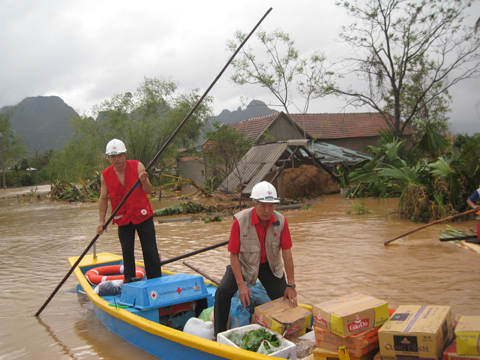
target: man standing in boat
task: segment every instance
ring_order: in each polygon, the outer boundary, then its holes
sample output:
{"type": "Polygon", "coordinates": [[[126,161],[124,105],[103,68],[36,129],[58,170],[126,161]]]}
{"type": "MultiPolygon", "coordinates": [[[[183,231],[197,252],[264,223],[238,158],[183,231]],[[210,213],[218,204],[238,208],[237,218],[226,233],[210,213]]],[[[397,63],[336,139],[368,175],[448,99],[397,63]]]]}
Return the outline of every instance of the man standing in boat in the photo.
{"type": "Polygon", "coordinates": [[[275,187],[267,182],[263,181],[255,185],[252,190],[253,207],[237,213],[232,227],[228,247],[230,254],[230,262],[215,294],[214,317],[214,335],[227,330],[227,324],[232,298],[237,291],[243,306],[249,305],[252,295],[248,285],[254,286],[258,277],[264,287],[270,299],[274,300],[281,297],[288,298],[291,307],[297,307],[296,289],[294,278],[294,265],[291,251],[292,243],[287,222],[283,215],[273,209],[279,201],[275,187]]]}
{"type": "Polygon", "coordinates": [[[126,148],[123,142],[117,139],[113,139],[106,145],[106,153],[112,165],[102,172],[101,181],[101,192],[99,202],[99,223],[97,229],[99,235],[103,235],[109,196],[113,212],[139,177],[140,182],[119,210],[113,220],[113,224],[118,224],[118,235],[122,249],[124,268],[125,282],[131,282],[136,275],[135,268],[134,243],[136,230],[141,243],[147,278],[151,279],[161,277],[161,265],[157,247],[152,208],[147,195],[152,192],[152,186],[144,166],[141,162],[133,160],[126,160],[126,148]]]}

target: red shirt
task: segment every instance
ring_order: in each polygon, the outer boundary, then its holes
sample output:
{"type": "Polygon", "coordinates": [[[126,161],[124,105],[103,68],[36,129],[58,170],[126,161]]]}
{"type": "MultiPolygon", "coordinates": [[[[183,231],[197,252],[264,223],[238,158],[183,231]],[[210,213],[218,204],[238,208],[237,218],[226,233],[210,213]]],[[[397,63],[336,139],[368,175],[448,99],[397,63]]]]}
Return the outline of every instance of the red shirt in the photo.
{"type": "MultiPolygon", "coordinates": [[[[265,241],[266,233],[270,225],[276,221],[273,215],[272,215],[268,222],[266,229],[262,226],[259,220],[255,209],[253,209],[252,214],[252,225],[255,225],[256,230],[261,246],[260,263],[267,263],[267,258],[265,248],[265,241]]],[[[237,219],[235,219],[231,229],[231,232],[228,247],[228,251],[235,254],[240,254],[240,231],[239,224],[237,219]]],[[[288,225],[286,218],[284,228],[280,236],[280,246],[282,250],[286,250],[292,248],[292,243],[288,225]]]]}
{"type": "MultiPolygon", "coordinates": [[[[151,217],[153,213],[150,202],[146,193],[143,189],[143,185],[140,182],[132,193],[119,210],[113,220],[113,224],[117,224],[120,226],[126,225],[130,223],[137,224],[141,223],[151,217]]],[[[104,170],[102,174],[105,181],[110,199],[112,211],[113,212],[126,194],[138,179],[138,161],[134,160],[126,160],[126,164],[124,180],[124,185],[121,184],[115,172],[113,165],[104,170]]]]}

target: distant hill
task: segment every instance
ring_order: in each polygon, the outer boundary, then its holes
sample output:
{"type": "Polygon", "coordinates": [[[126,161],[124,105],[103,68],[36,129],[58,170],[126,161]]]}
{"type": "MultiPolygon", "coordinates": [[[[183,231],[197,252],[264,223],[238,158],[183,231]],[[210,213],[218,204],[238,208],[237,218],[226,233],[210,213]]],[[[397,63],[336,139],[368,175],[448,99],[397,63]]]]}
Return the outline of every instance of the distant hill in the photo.
{"type": "Polygon", "coordinates": [[[232,112],[228,110],[224,110],[217,116],[213,118],[221,123],[228,124],[237,123],[247,119],[265,116],[278,112],[267,107],[266,104],[258,100],[254,100],[250,102],[245,110],[242,110],[240,107],[232,112]]]}
{"type": "MultiPolygon", "coordinates": [[[[19,106],[11,117],[12,126],[15,131],[24,141],[30,154],[36,151],[41,153],[49,149],[62,149],[64,145],[68,142],[73,132],[69,126],[69,122],[73,115],[77,115],[73,108],[69,106],[60,98],[56,96],[40,96],[36,97],[28,97],[21,101],[19,106]]],[[[2,107],[0,111],[7,110],[12,107],[2,107]]]]}
{"type": "MultiPolygon", "coordinates": [[[[56,96],[40,96],[36,97],[28,97],[21,101],[19,106],[14,113],[11,119],[12,125],[15,131],[24,141],[30,154],[37,152],[41,153],[49,149],[62,149],[71,137],[73,132],[69,126],[70,120],[74,115],[78,115],[73,108],[68,105],[60,98],[56,96]]],[[[250,102],[244,110],[240,107],[235,111],[224,110],[213,119],[225,124],[236,123],[247,119],[269,115],[278,112],[267,107],[262,101],[255,100],[250,102]]],[[[8,106],[0,108],[0,112],[10,109],[13,107],[8,106]]]]}

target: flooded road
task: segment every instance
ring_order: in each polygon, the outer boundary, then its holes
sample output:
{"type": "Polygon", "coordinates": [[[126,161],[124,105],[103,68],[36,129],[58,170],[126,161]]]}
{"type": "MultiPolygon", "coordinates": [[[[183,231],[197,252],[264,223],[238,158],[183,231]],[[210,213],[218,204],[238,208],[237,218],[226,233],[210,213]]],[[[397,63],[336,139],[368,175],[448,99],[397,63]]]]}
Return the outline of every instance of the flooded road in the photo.
{"type": "MultiPolygon", "coordinates": [[[[331,195],[323,198],[308,210],[289,210],[283,212],[288,220],[292,235],[295,275],[300,302],[314,304],[356,291],[388,301],[391,308],[404,304],[434,304],[451,306],[454,313],[462,315],[480,315],[480,254],[451,243],[439,241],[440,231],[445,228],[445,224],[434,225],[384,246],[382,242],[422,226],[393,216],[398,200],[382,201],[367,199],[364,204],[372,211],[367,215],[346,215],[354,201],[341,199],[340,195],[331,195]]],[[[129,344],[105,328],[95,315],[89,299],[75,293],[76,280],[72,275],[38,318],[34,316],[68,271],[67,257],[80,255],[95,236],[98,219],[98,203],[75,204],[53,203],[44,196],[24,199],[15,197],[15,189],[0,190],[0,359],[155,359],[148,354],[129,344]]],[[[176,223],[156,224],[158,247],[164,260],[204,247],[228,240],[232,219],[226,217],[223,222],[206,224],[200,221],[176,223]]],[[[226,247],[221,247],[184,260],[215,278],[221,279],[229,258],[226,247]]],[[[115,225],[98,241],[97,252],[121,253],[115,225]]],[[[195,274],[179,260],[164,267],[169,270],[195,274]]],[[[463,231],[477,226],[475,220],[464,222],[455,222],[449,224],[463,231]]],[[[174,201],[151,201],[154,209],[170,206],[174,201]]],[[[140,245],[136,243],[136,256],[141,260],[140,245]]]]}

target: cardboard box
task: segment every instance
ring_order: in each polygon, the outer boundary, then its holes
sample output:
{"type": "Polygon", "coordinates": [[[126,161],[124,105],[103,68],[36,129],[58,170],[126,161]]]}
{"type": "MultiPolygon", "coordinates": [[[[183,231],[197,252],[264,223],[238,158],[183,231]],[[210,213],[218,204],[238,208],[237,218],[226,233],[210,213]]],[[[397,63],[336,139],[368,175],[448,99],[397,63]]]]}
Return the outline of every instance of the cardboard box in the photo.
{"type": "Polygon", "coordinates": [[[257,306],[254,313],[254,322],[260,325],[271,329],[288,338],[297,337],[305,334],[306,327],[310,326],[312,313],[308,310],[300,306],[294,308],[290,307],[288,299],[279,298],[279,299],[257,306]]]}
{"type": "Polygon", "coordinates": [[[378,351],[374,357],[373,360],[382,360],[382,357],[380,351],[378,351]]]}
{"type": "MultiPolygon", "coordinates": [[[[313,352],[314,358],[316,360],[340,360],[340,356],[338,352],[339,351],[333,351],[326,349],[318,347],[316,348],[315,348],[313,352]]],[[[376,355],[377,351],[375,350],[363,355],[360,357],[349,356],[351,360],[373,360],[373,357],[376,355]]]]}
{"type": "Polygon", "coordinates": [[[390,318],[388,306],[388,302],[369,296],[357,293],[353,293],[348,295],[315,305],[312,308],[314,324],[323,329],[343,337],[354,335],[366,330],[381,326],[390,318]]]}
{"type": "Polygon", "coordinates": [[[338,347],[345,346],[350,356],[359,357],[374,350],[378,350],[379,345],[378,340],[378,331],[380,327],[378,327],[364,331],[355,335],[344,338],[340,336],[323,329],[318,326],[314,325],[314,328],[316,343],[318,347],[333,351],[337,351],[338,347]]]}
{"type": "Polygon", "coordinates": [[[460,355],[480,355],[480,316],[462,316],[459,321],[456,327],[455,332],[457,344],[457,353],[460,355]]]}
{"type": "Polygon", "coordinates": [[[390,360],[414,358],[418,360],[426,359],[435,360],[440,359],[446,346],[453,337],[453,330],[451,308],[448,306],[431,306],[409,305],[401,305],[392,316],[380,329],[378,333],[379,337],[380,352],[383,360],[390,360]]]}
{"type": "MultiPolygon", "coordinates": [[[[297,359],[296,345],[285,339],[281,335],[274,331],[270,329],[265,329],[265,330],[275,334],[281,339],[281,349],[268,355],[269,356],[295,360],[297,359]]],[[[257,324],[253,324],[233,329],[217,334],[217,342],[223,344],[229,345],[238,348],[238,346],[227,338],[234,332],[242,334],[252,330],[256,330],[263,327],[257,324]]]]}
{"type": "Polygon", "coordinates": [[[453,341],[451,345],[445,350],[444,355],[444,360],[480,360],[480,355],[461,355],[457,354],[457,342],[453,341]]]}

